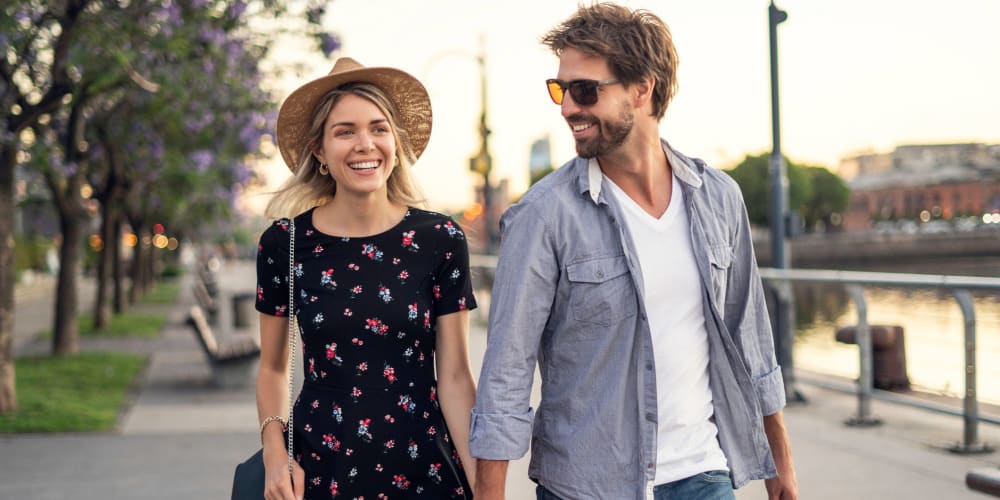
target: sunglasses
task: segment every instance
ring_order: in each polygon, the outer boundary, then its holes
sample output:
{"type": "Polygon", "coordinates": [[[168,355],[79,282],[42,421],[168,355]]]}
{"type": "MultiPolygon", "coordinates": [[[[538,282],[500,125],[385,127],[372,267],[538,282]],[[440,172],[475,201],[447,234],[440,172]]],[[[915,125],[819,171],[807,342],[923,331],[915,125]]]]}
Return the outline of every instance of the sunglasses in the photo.
{"type": "Polygon", "coordinates": [[[548,79],[546,81],[548,92],[553,102],[558,105],[562,104],[567,88],[575,103],[582,106],[589,106],[595,104],[598,100],[598,91],[601,87],[612,84],[619,83],[618,79],[611,79],[602,81],[587,79],[572,80],[568,82],[557,79],[548,79]]]}

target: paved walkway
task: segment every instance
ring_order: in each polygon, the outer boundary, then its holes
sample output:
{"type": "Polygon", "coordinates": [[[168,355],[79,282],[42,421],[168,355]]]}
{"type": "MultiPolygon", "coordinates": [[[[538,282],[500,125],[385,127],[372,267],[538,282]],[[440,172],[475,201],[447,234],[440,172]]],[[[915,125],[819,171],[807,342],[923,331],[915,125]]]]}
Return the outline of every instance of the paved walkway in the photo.
{"type": "MultiPolygon", "coordinates": [[[[0,498],[28,500],[135,498],[154,499],[228,499],[233,466],[258,448],[253,383],[238,389],[220,389],[211,385],[209,367],[193,335],[184,324],[184,312],[192,299],[186,296],[171,310],[166,328],[159,338],[131,344],[130,349],[150,351],[151,361],[116,430],[110,433],[0,436],[0,498]]],[[[791,431],[802,499],[984,499],[989,497],[966,490],[963,477],[970,468],[1000,465],[1000,454],[969,456],[952,455],[941,447],[961,439],[961,419],[877,402],[873,411],[886,422],[882,427],[863,429],[845,427],[841,422],[855,411],[856,400],[849,396],[804,385],[809,405],[788,407],[785,416],[791,431]]],[[[220,272],[223,295],[253,289],[253,271],[251,262],[228,263],[220,272]]],[[[507,497],[512,500],[533,499],[532,484],[526,478],[527,458],[512,464],[507,497]]],[[[477,373],[485,344],[485,327],[475,326],[470,337],[471,360],[477,373]]],[[[762,483],[756,482],[737,492],[738,500],[766,499],[762,483]]],[[[981,440],[1000,445],[1000,427],[983,424],[980,429],[981,440]]],[[[230,324],[228,307],[223,307],[220,324],[230,324]]],[[[112,346],[90,343],[83,348],[103,348],[112,346]]],[[[40,293],[35,302],[43,301],[51,296],[40,293]]]]}

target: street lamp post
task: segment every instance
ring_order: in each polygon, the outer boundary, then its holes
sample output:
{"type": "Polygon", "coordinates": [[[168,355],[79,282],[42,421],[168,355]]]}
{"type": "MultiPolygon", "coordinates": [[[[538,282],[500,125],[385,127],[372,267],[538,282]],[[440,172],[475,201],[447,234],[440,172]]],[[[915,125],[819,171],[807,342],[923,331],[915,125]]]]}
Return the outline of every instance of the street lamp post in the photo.
{"type": "MultiPolygon", "coordinates": [[[[777,41],[777,25],[787,20],[787,13],[776,7],[772,1],[768,7],[770,62],[772,136],[772,152],[770,157],[769,172],[771,190],[770,203],[770,237],[772,268],[785,269],[790,267],[790,251],[788,243],[789,228],[788,209],[788,182],[786,165],[781,151],[777,41]]],[[[788,401],[804,401],[804,397],[795,387],[793,354],[792,350],[794,322],[794,298],[792,286],[788,281],[774,285],[774,299],[775,308],[773,319],[775,348],[777,361],[782,368],[783,379],[788,401]]]]}
{"type": "Polygon", "coordinates": [[[490,176],[492,169],[492,159],[489,149],[488,138],[491,132],[488,126],[487,112],[488,108],[486,57],[486,50],[485,37],[481,35],[479,41],[479,51],[475,54],[464,51],[448,51],[439,54],[428,62],[424,72],[429,71],[429,67],[435,62],[444,57],[456,55],[474,59],[477,63],[479,68],[481,92],[481,109],[479,129],[480,139],[480,150],[469,158],[469,170],[483,177],[483,193],[482,214],[484,226],[483,232],[485,239],[485,253],[489,254],[495,252],[497,239],[492,217],[493,205],[490,176]]]}
{"type": "Polygon", "coordinates": [[[484,233],[486,242],[485,253],[490,254],[494,253],[496,240],[492,214],[492,187],[490,181],[490,175],[492,168],[492,158],[489,152],[488,137],[491,132],[487,124],[487,111],[488,107],[487,92],[486,52],[485,37],[480,35],[480,43],[479,52],[476,57],[480,71],[481,97],[480,134],[480,150],[470,161],[470,169],[483,177],[483,211],[484,233]]]}

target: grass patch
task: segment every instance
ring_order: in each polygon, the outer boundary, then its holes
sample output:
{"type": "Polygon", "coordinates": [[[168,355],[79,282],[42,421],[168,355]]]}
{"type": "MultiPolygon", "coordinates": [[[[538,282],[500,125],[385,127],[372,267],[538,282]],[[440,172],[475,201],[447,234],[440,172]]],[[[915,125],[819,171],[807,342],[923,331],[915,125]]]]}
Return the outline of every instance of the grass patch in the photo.
{"type": "Polygon", "coordinates": [[[125,313],[118,315],[113,315],[105,330],[96,330],[93,325],[93,315],[82,315],[78,317],[79,332],[81,337],[96,336],[109,336],[150,338],[158,336],[166,321],[166,316],[162,314],[125,313]]]}
{"type": "Polygon", "coordinates": [[[139,301],[145,304],[172,304],[176,303],[180,290],[180,285],[179,280],[173,279],[163,280],[158,282],[153,290],[146,296],[139,301]]]}
{"type": "MultiPolygon", "coordinates": [[[[157,336],[166,322],[166,314],[153,314],[127,313],[119,315],[113,315],[105,330],[95,330],[93,323],[93,316],[89,313],[78,316],[78,328],[80,337],[95,337],[99,336],[112,337],[128,337],[153,338],[157,336]]],[[[52,339],[52,330],[48,329],[37,334],[42,338],[52,339]]]]}
{"type": "Polygon", "coordinates": [[[85,432],[106,431],[113,428],[127,391],[145,364],[147,356],[142,354],[93,352],[68,356],[19,358],[15,360],[16,382],[19,411],[0,416],[0,433],[47,432],[85,432]]]}

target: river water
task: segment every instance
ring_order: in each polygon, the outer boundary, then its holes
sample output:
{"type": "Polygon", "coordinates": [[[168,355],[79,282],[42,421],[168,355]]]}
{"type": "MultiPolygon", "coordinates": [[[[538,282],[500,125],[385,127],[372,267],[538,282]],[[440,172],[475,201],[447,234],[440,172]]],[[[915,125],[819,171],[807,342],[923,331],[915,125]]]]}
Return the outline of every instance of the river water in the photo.
{"type": "MultiPolygon", "coordinates": [[[[961,398],[964,391],[964,319],[958,304],[947,290],[872,287],[865,289],[869,324],[899,325],[903,327],[909,379],[914,389],[961,398]]],[[[857,346],[837,343],[833,336],[837,327],[856,324],[857,317],[855,305],[841,286],[796,284],[796,339],[794,349],[796,368],[851,378],[858,377],[859,358],[857,346]]],[[[1000,290],[993,292],[973,292],[976,318],[978,387],[978,396],[981,401],[1000,404],[1000,290]]],[[[852,270],[1000,277],[1000,256],[995,257],[956,259],[881,265],[857,266],[852,270]]]]}

